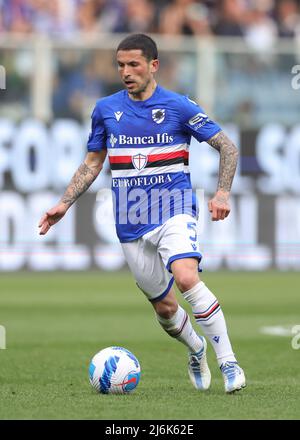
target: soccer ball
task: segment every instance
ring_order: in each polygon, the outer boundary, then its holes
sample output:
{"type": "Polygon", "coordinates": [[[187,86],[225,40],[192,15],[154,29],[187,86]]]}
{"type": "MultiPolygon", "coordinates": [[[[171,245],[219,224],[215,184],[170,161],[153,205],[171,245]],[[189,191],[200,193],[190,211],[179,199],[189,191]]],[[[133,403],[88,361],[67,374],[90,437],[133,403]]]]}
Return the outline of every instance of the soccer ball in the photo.
{"type": "Polygon", "coordinates": [[[106,394],[126,394],[132,392],[138,385],[140,378],[140,365],[136,357],[128,350],[124,348],[111,346],[100,351],[92,358],[89,368],[89,379],[91,384],[99,393],[106,394]]]}

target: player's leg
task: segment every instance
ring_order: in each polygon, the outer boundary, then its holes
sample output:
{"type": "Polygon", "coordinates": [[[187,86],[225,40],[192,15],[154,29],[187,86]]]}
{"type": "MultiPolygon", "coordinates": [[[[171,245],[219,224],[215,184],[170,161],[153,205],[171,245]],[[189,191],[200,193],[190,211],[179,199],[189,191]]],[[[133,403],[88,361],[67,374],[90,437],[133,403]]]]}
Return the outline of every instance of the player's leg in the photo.
{"type": "Polygon", "coordinates": [[[175,216],[167,221],[161,231],[159,249],[166,267],[175,278],[176,283],[183,296],[190,304],[197,322],[202,328],[205,334],[209,339],[214,349],[221,369],[224,377],[226,391],[231,391],[240,387],[241,377],[235,381],[231,377],[239,377],[239,372],[243,375],[237,364],[230,342],[223,313],[216,297],[199,278],[198,271],[199,262],[202,257],[199,251],[199,245],[197,237],[197,220],[188,215],[184,214],[175,216]]]}
{"type": "MultiPolygon", "coordinates": [[[[192,326],[189,316],[185,311],[178,303],[172,286],[174,279],[172,275],[167,271],[155,245],[152,244],[143,237],[130,243],[121,244],[123,249],[128,265],[136,280],[137,285],[151,303],[155,311],[156,317],[162,328],[171,336],[188,347],[190,353],[194,355],[200,355],[204,350],[206,343],[203,338],[197,335],[192,326]]],[[[210,373],[208,369],[208,374],[200,376],[196,375],[195,381],[194,385],[199,389],[208,389],[210,382],[210,373]]]]}
{"type": "Polygon", "coordinates": [[[215,351],[218,363],[223,374],[225,385],[226,392],[232,392],[245,386],[245,378],[242,369],[238,366],[230,341],[224,316],[217,298],[199,278],[198,271],[198,260],[195,258],[185,258],[174,260],[171,265],[171,270],[177,285],[183,296],[191,306],[196,321],[201,327],[206,336],[210,341],[215,351]]]}
{"type": "Polygon", "coordinates": [[[197,323],[201,326],[205,334],[209,339],[215,351],[219,366],[224,362],[229,361],[234,362],[236,361],[228,335],[224,316],[218,301],[215,296],[199,278],[198,271],[198,261],[194,258],[186,258],[173,261],[171,267],[172,273],[175,279],[176,284],[186,301],[191,305],[193,313],[197,323]]]}
{"type": "Polygon", "coordinates": [[[178,304],[174,289],[170,289],[169,293],[162,299],[158,301],[151,301],[153,307],[158,321],[164,330],[172,337],[186,345],[191,352],[199,352],[203,347],[203,343],[192,327],[189,316],[186,311],[178,304]]]}
{"type": "Polygon", "coordinates": [[[181,342],[188,347],[189,353],[189,359],[188,370],[190,378],[195,388],[202,390],[206,390],[209,388],[211,380],[211,375],[206,358],[206,349],[207,345],[205,339],[197,334],[193,328],[189,316],[185,310],[178,304],[174,290],[172,288],[167,295],[162,299],[158,301],[152,301],[152,304],[155,310],[157,319],[164,330],[172,337],[181,342]]]}

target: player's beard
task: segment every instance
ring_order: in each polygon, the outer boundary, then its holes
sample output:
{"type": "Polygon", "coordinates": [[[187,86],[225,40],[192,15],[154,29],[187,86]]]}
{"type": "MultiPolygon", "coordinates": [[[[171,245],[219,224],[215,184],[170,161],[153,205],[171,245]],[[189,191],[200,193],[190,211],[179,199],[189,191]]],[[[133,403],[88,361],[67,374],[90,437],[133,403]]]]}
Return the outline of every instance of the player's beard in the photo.
{"type": "Polygon", "coordinates": [[[142,84],[141,84],[139,88],[135,90],[130,91],[129,89],[128,92],[128,93],[134,97],[135,97],[146,91],[146,90],[149,85],[151,81],[151,79],[149,78],[142,84]]]}

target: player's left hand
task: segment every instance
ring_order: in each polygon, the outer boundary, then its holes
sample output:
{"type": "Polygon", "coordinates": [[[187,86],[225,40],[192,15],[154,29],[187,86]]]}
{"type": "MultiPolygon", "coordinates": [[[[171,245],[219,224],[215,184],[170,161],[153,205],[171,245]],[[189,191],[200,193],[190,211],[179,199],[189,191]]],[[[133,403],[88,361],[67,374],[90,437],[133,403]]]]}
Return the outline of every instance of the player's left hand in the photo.
{"type": "Polygon", "coordinates": [[[229,197],[229,192],[220,190],[218,190],[213,198],[208,202],[208,206],[209,210],[212,214],[211,219],[213,221],[223,220],[228,216],[230,212],[229,197]]]}

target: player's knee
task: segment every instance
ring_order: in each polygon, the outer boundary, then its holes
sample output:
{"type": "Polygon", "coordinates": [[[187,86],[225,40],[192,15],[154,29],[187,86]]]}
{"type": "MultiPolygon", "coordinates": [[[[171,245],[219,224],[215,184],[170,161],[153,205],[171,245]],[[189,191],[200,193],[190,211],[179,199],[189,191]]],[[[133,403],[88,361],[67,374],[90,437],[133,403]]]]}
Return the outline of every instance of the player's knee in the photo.
{"type": "Polygon", "coordinates": [[[182,293],[187,291],[194,287],[199,281],[199,277],[197,273],[196,274],[194,270],[187,270],[179,272],[175,276],[175,281],[178,288],[182,293]]]}
{"type": "Polygon", "coordinates": [[[160,302],[158,303],[156,303],[154,307],[157,314],[161,317],[165,319],[169,319],[173,317],[176,312],[178,307],[177,303],[173,303],[167,302],[169,303],[160,302]]]}

